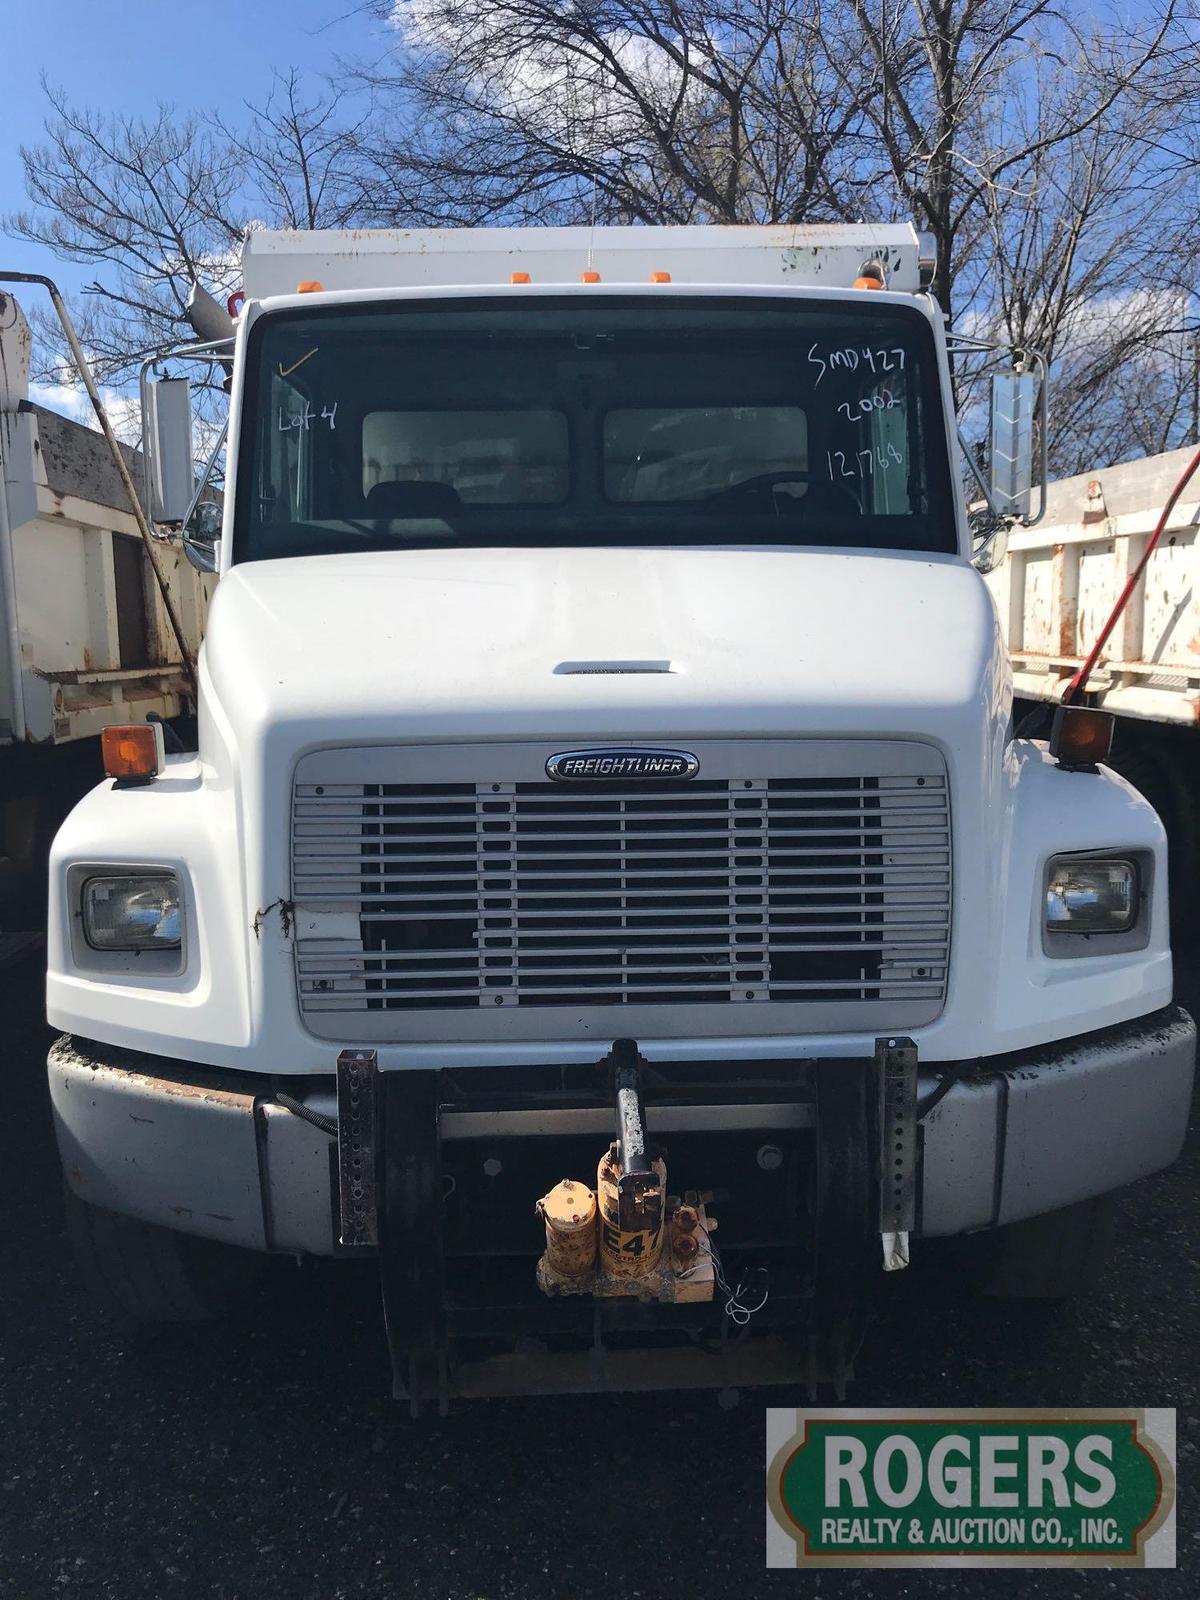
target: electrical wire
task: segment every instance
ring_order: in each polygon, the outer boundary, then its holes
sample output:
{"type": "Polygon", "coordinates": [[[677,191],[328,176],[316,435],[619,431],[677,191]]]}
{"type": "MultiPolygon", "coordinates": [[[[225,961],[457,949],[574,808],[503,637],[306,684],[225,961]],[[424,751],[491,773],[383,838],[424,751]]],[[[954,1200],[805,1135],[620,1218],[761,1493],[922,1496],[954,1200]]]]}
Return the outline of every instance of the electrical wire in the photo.
{"type": "Polygon", "coordinates": [[[724,1309],[725,1315],[737,1326],[746,1326],[755,1315],[763,1310],[769,1299],[766,1269],[761,1267],[750,1269],[750,1276],[757,1275],[762,1281],[761,1297],[756,1305],[749,1306],[744,1303],[744,1297],[749,1294],[750,1288],[744,1277],[739,1279],[735,1289],[731,1289],[725,1277],[720,1256],[709,1234],[707,1240],[708,1248],[713,1264],[715,1280],[722,1293],[727,1297],[724,1309]]]}
{"type": "Polygon", "coordinates": [[[275,1101],[293,1114],[332,1137],[336,1137],[339,1131],[337,1119],[314,1110],[285,1092],[276,1090],[275,1101]]]}

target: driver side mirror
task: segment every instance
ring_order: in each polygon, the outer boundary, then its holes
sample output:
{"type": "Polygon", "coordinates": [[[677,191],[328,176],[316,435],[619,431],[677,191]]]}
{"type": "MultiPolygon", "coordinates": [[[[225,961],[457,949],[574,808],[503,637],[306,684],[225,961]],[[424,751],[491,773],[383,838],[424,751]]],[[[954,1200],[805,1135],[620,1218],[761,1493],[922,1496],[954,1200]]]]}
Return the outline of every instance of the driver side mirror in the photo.
{"type": "Polygon", "coordinates": [[[150,516],[155,523],[165,526],[181,526],[191,507],[196,490],[196,475],[192,436],[190,385],[188,379],[163,379],[143,385],[143,436],[150,516]]]}

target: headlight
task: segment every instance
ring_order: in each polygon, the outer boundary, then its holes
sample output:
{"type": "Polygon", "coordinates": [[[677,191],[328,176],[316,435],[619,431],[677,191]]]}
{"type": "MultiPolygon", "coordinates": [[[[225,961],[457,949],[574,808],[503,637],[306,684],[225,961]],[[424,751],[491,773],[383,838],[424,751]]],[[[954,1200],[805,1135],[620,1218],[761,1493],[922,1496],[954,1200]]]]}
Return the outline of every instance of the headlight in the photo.
{"type": "Polygon", "coordinates": [[[88,944],[97,950],[179,950],[181,942],[180,888],[177,878],[172,873],[137,874],[92,876],[84,882],[82,890],[82,914],[84,933],[88,944]]]}
{"type": "Polygon", "coordinates": [[[1136,862],[1127,859],[1074,857],[1064,856],[1051,861],[1046,883],[1045,924],[1047,932],[1084,934],[1123,933],[1133,928],[1138,916],[1140,895],[1139,876],[1136,862]]]}

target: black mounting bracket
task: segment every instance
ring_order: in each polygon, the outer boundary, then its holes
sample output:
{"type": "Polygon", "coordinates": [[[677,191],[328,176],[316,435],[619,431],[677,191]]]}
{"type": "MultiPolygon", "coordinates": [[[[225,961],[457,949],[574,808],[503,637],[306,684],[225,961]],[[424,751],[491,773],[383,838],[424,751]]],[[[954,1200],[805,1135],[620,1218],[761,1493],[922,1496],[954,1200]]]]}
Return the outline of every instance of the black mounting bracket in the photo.
{"type": "Polygon", "coordinates": [[[915,1225],[918,1154],[917,1105],[918,1051],[911,1037],[887,1037],[876,1040],[875,1057],[878,1093],[879,1165],[879,1230],[883,1243],[885,1269],[892,1270],[908,1265],[909,1235],[915,1225]]]}
{"type": "Polygon", "coordinates": [[[377,1059],[375,1050],[341,1050],[337,1060],[339,1241],[344,1247],[370,1247],[378,1244],[377,1059]]]}
{"type": "Polygon", "coordinates": [[[441,1414],[447,1411],[450,1392],[447,1344],[439,1073],[432,1070],[402,1070],[386,1073],[382,1079],[383,1205],[379,1231],[379,1253],[384,1314],[393,1370],[393,1392],[397,1398],[408,1398],[414,1416],[423,1400],[436,1400],[441,1414]]]}

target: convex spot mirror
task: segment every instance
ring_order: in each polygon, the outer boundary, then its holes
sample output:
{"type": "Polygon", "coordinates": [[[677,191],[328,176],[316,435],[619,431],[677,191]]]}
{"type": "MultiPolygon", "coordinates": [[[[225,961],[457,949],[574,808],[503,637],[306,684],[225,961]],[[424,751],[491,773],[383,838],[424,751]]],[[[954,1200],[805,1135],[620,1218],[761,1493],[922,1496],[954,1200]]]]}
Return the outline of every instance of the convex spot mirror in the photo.
{"type": "Polygon", "coordinates": [[[987,575],[1002,565],[1007,553],[1010,525],[1007,519],[994,516],[989,512],[981,511],[971,515],[969,521],[972,543],[972,563],[981,574],[987,575]]]}
{"type": "Polygon", "coordinates": [[[220,537],[222,524],[222,509],[215,501],[203,501],[198,504],[183,531],[184,548],[190,562],[200,571],[214,571],[217,564],[216,544],[220,537]]]}

